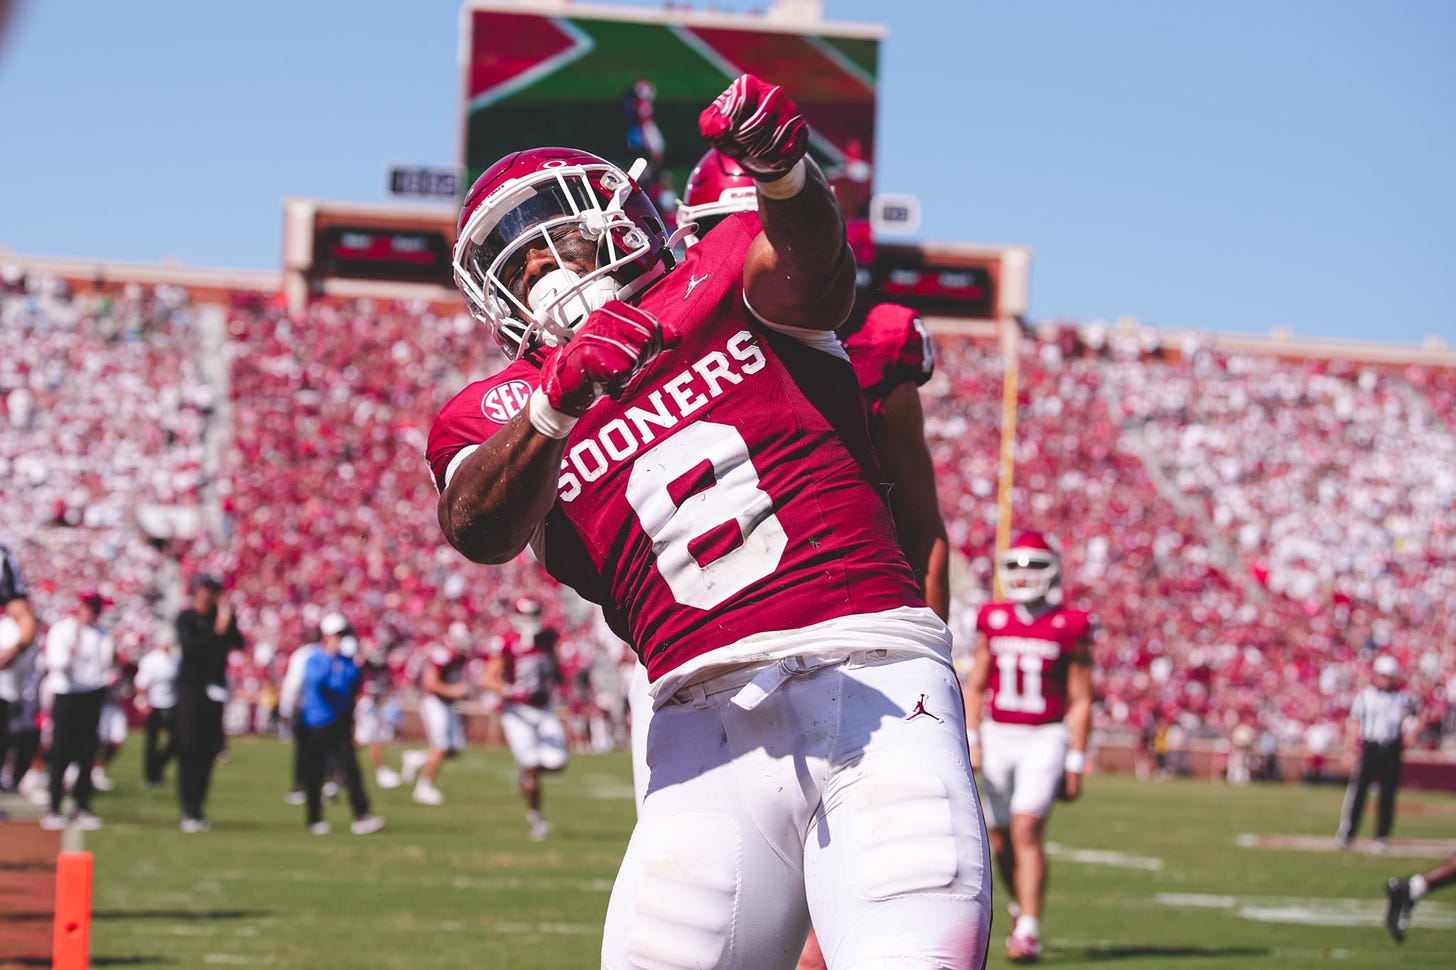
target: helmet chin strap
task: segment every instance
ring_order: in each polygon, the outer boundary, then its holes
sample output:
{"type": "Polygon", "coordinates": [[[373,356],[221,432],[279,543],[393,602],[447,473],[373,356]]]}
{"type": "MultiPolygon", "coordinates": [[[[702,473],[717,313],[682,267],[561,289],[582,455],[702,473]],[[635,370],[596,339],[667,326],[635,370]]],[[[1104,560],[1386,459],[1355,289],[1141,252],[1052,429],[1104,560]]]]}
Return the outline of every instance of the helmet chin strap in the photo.
{"type": "Polygon", "coordinates": [[[617,283],[609,276],[602,276],[582,286],[580,275],[570,269],[559,268],[545,274],[532,288],[526,301],[539,320],[551,326],[543,327],[540,334],[543,342],[550,346],[562,346],[569,338],[569,333],[575,330],[591,312],[617,296],[617,283]]]}

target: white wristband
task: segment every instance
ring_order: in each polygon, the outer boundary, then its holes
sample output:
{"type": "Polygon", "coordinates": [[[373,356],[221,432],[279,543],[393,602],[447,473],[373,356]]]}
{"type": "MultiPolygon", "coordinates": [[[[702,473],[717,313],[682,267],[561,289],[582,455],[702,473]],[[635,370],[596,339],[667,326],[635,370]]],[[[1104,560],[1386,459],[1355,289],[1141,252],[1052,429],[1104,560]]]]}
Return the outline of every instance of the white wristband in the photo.
{"type": "Polygon", "coordinates": [[[794,165],[784,176],[772,181],[760,181],[756,183],[759,192],[765,197],[770,199],[781,200],[792,198],[800,193],[806,184],[806,167],[802,157],[794,165]]]}
{"type": "Polygon", "coordinates": [[[570,432],[579,418],[564,413],[551,406],[542,389],[538,387],[532,393],[529,400],[529,418],[534,428],[543,435],[555,439],[565,438],[570,432]]]}
{"type": "Polygon", "coordinates": [[[1064,765],[1064,771],[1069,773],[1078,774],[1083,774],[1086,767],[1086,756],[1084,751],[1070,750],[1065,754],[1064,765]]]}
{"type": "Polygon", "coordinates": [[[968,729],[966,733],[969,748],[979,748],[981,744],[980,736],[977,730],[972,729],[968,729]]]}

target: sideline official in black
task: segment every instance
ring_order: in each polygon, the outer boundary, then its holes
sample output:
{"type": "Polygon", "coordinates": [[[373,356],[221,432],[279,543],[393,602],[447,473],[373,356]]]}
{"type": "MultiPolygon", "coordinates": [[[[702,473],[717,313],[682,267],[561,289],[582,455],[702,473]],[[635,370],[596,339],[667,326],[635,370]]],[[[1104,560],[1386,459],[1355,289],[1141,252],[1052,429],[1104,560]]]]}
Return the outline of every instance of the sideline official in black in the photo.
{"type": "Polygon", "coordinates": [[[178,793],[181,812],[181,826],[184,832],[198,832],[211,828],[204,811],[214,765],[223,743],[223,711],[229,695],[226,675],[229,652],[244,647],[230,603],[223,594],[221,581],[209,574],[199,574],[188,583],[192,606],[180,613],[175,624],[180,654],[176,686],[176,746],[178,758],[178,793]]]}

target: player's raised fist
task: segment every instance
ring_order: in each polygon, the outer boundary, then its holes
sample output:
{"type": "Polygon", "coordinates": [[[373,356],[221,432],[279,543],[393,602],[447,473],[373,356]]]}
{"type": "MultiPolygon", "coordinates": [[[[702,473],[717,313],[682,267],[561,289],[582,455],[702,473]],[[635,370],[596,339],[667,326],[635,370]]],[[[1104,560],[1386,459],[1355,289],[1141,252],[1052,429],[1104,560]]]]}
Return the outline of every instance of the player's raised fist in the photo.
{"type": "Polygon", "coordinates": [[[677,334],[646,311],[613,299],[591,313],[569,342],[545,362],[542,373],[542,390],[552,409],[579,418],[602,396],[618,397],[626,386],[662,350],[677,343],[677,334]]]}
{"type": "Polygon", "coordinates": [[[735,159],[758,181],[772,181],[784,177],[804,155],[808,148],[809,129],[797,106],[779,86],[769,84],[752,75],[746,74],[740,76],[699,115],[700,132],[719,151],[735,159]]]}

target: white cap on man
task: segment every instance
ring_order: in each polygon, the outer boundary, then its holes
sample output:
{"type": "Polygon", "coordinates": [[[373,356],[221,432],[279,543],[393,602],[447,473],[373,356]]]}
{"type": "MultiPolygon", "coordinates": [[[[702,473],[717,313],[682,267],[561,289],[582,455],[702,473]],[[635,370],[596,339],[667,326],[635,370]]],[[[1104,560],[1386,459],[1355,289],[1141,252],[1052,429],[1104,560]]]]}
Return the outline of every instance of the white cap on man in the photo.
{"type": "Polygon", "coordinates": [[[1381,655],[1374,661],[1373,670],[1376,675],[1390,677],[1397,677],[1399,673],[1399,667],[1395,658],[1389,655],[1381,655]]]}
{"type": "Polygon", "coordinates": [[[348,625],[346,618],[338,612],[329,612],[322,617],[319,624],[320,632],[325,636],[331,636],[343,633],[348,625]]]}

